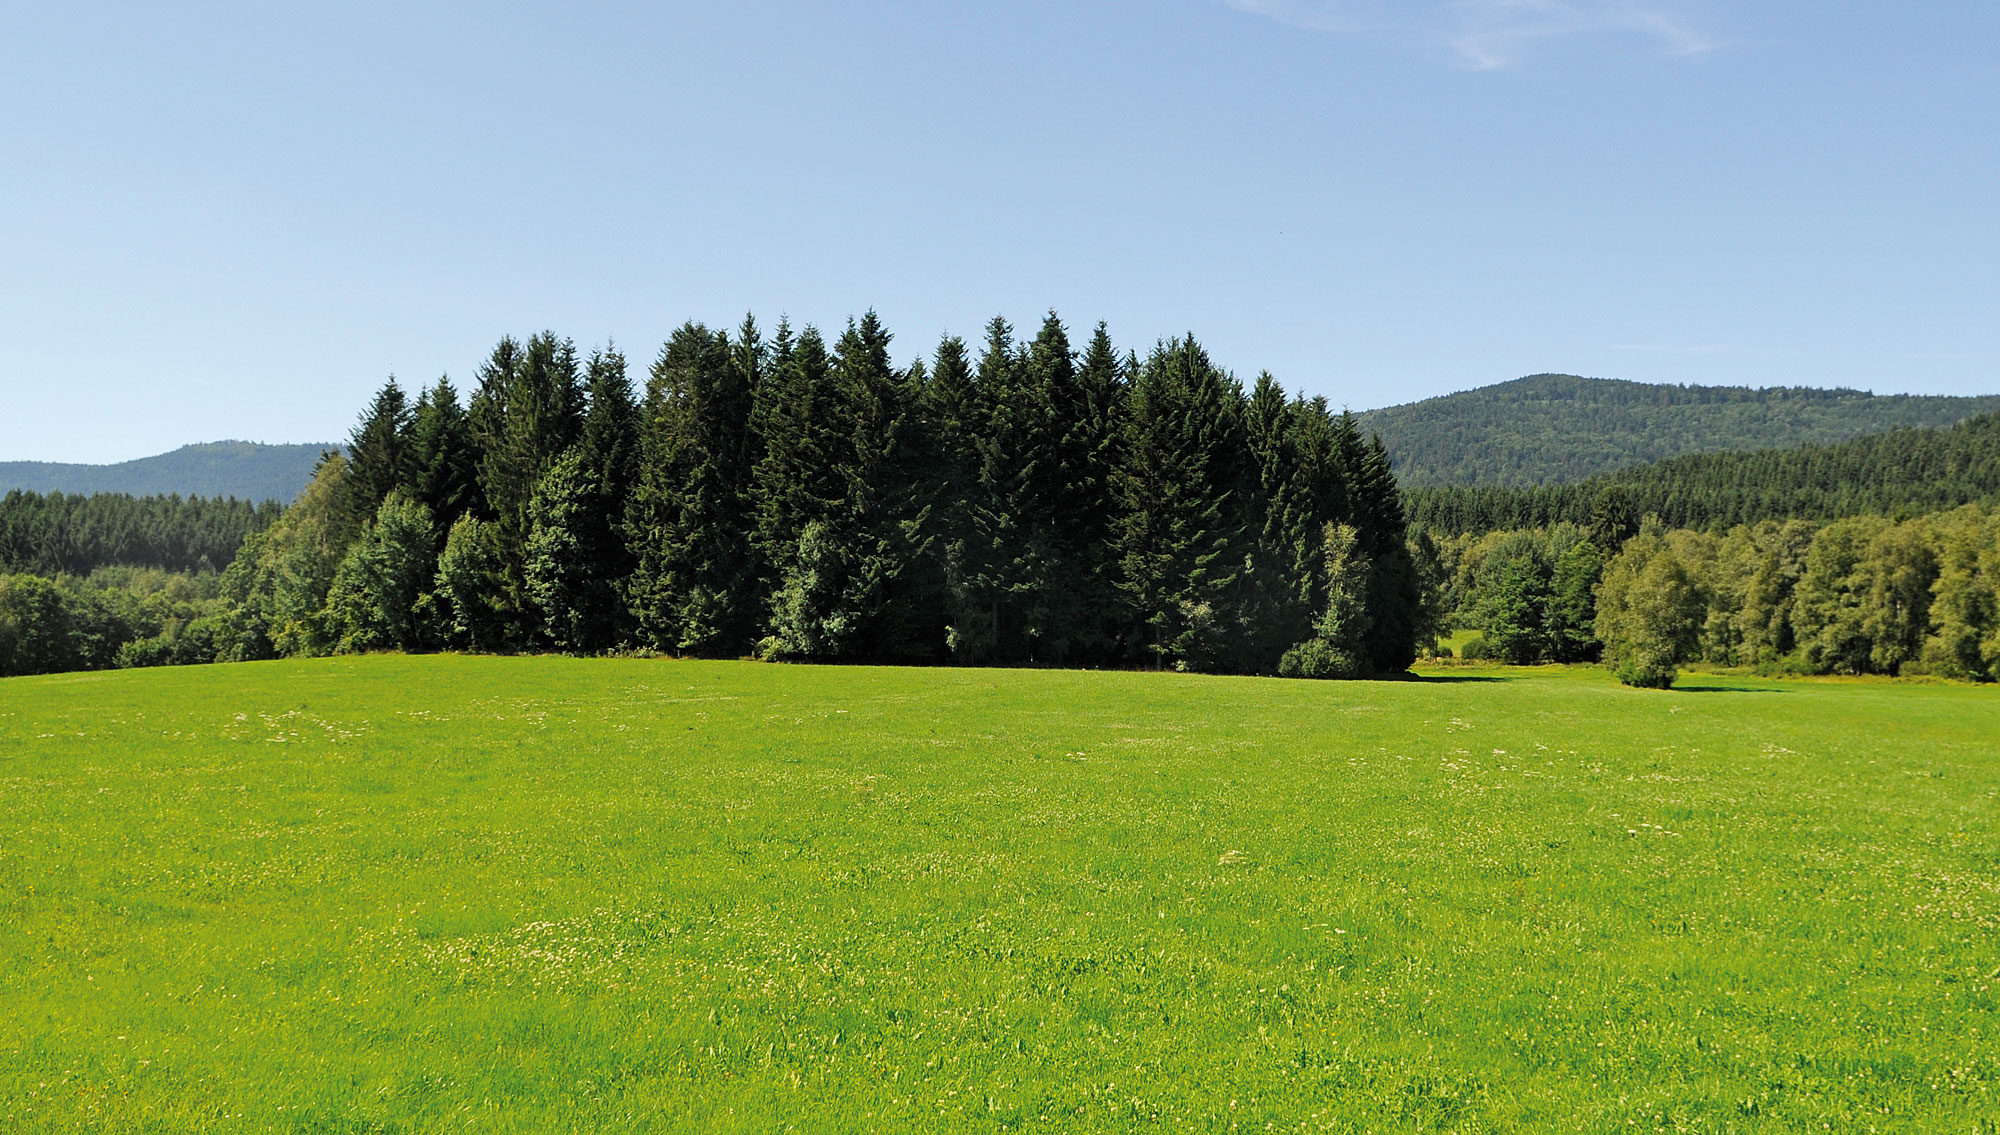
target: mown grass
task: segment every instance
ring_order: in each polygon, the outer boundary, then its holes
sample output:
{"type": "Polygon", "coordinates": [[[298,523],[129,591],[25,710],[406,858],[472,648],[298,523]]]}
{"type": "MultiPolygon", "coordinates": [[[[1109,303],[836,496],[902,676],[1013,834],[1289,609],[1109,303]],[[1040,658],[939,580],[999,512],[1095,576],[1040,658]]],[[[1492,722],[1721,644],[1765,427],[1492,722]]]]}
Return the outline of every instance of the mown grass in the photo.
{"type": "Polygon", "coordinates": [[[2000,1112],[2000,696],[1970,687],[1684,678],[1695,690],[1632,692],[1593,670],[1451,671],[1432,681],[1345,684],[1151,674],[794,667],[628,660],[379,657],[12,679],[0,686],[0,1129],[371,1131],[772,1130],[1991,1131],[2000,1112]]]}

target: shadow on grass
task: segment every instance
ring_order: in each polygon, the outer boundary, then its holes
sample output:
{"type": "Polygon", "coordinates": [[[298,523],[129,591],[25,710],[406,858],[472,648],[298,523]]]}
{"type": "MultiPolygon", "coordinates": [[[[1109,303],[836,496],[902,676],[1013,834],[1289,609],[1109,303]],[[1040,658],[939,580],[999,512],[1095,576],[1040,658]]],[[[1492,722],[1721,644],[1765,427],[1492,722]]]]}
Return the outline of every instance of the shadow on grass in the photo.
{"type": "Polygon", "coordinates": [[[1697,693],[1784,693],[1789,691],[1774,687],[1750,687],[1707,685],[1686,685],[1677,683],[1666,692],[1682,693],[1686,692],[1697,693]]]}
{"type": "Polygon", "coordinates": [[[1491,683],[1505,683],[1521,680],[1515,676],[1487,675],[1415,674],[1406,673],[1392,676],[1389,680],[1426,684],[1491,683]]]}

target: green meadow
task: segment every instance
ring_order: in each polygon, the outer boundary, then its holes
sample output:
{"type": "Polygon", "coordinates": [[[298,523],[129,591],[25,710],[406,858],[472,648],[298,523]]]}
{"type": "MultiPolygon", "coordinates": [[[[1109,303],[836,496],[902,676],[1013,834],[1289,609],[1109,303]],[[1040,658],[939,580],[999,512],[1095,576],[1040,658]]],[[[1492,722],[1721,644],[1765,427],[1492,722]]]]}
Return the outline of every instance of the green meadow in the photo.
{"type": "Polygon", "coordinates": [[[0,1131],[1692,1131],[1993,1132],[2000,1110],[2000,692],[1959,685],[1685,677],[1668,693],[1622,689],[1600,669],[1444,670],[1404,683],[1324,683],[1169,674],[790,666],[638,660],[376,656],[0,680],[0,1131]]]}

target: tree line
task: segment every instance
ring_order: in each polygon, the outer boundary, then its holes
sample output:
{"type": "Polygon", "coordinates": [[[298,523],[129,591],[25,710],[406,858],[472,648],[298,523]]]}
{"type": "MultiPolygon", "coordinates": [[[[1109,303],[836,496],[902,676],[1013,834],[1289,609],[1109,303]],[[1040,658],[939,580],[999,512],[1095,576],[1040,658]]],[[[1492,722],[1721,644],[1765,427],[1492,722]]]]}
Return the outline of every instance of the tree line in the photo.
{"type": "Polygon", "coordinates": [[[281,508],[272,500],[257,504],[234,498],[163,496],[136,497],[120,494],[76,494],[11,491],[0,499],[0,573],[86,576],[104,566],[123,565],[177,572],[220,571],[229,565],[246,537],[274,522],[281,508]]]}
{"type": "Polygon", "coordinates": [[[1101,323],[1079,349],[1054,313],[1024,342],[997,316],[977,346],[946,336],[925,361],[893,366],[888,331],[871,311],[832,339],[781,321],[767,338],[752,317],[730,332],[690,322],[671,335],[637,389],[618,350],[579,351],[552,333],[499,341],[463,401],[447,379],[410,396],[391,378],[361,416],[343,455],[327,454],[302,495],[270,525],[250,534],[219,580],[219,612],[171,628],[147,648],[156,660],[239,659],[385,649],[652,651],[686,656],[1168,668],[1339,677],[1404,670],[1431,629],[1430,609],[1407,544],[1402,502],[1383,446],[1321,400],[1289,396],[1268,373],[1245,388],[1189,336],[1120,354],[1101,323]]]}
{"type": "Polygon", "coordinates": [[[1434,581],[1449,623],[1484,629],[1465,653],[1518,663],[1607,660],[1634,685],[1670,684],[1677,667],[1690,661],[1792,674],[1928,674],[1981,681],[2000,679],[2000,510],[1968,505],[1950,511],[1899,519],[1867,514],[1830,521],[1769,520],[1716,533],[1647,523],[1627,539],[1615,530],[1569,524],[1436,539],[1418,534],[1419,570],[1434,581]]]}
{"type": "Polygon", "coordinates": [[[1713,530],[1790,519],[1821,521],[1866,514],[1907,516],[1950,509],[1966,503],[2000,504],[2000,414],[1988,414],[1945,429],[1896,429],[1835,444],[1687,456],[1624,470],[1572,484],[1517,488],[1453,486],[1410,489],[1405,494],[1411,522],[1436,532],[1457,533],[1544,527],[1560,523],[1635,528],[1642,516],[1655,516],[1669,527],[1713,530]]]}

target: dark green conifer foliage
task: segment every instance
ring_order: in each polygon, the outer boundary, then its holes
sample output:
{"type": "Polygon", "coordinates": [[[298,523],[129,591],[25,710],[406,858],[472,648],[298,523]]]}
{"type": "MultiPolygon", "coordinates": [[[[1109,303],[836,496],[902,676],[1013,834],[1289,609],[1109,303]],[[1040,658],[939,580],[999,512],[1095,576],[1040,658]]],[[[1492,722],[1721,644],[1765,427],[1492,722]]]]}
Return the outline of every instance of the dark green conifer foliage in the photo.
{"type": "MultiPolygon", "coordinates": [[[[591,475],[606,506],[615,509],[628,499],[637,480],[639,465],[639,414],[624,355],[612,346],[591,353],[585,368],[586,409],[581,430],[581,455],[585,470],[591,475]]],[[[612,524],[622,523],[622,518],[612,517],[612,524]]]]}
{"type": "Polygon", "coordinates": [[[524,593],[537,620],[532,636],[571,653],[592,653],[614,644],[620,621],[620,606],[612,575],[603,568],[613,549],[607,546],[611,533],[604,524],[600,482],[580,445],[572,447],[544,473],[529,504],[523,570],[524,593]]]}
{"type": "Polygon", "coordinates": [[[769,438],[758,482],[773,487],[759,541],[770,550],[776,585],[768,634],[759,651],[769,657],[898,657],[924,653],[924,645],[915,639],[922,620],[899,600],[906,565],[925,553],[925,523],[914,484],[913,390],[888,361],[889,334],[872,310],[848,326],[821,378],[818,339],[808,328],[795,353],[787,410],[775,416],[779,431],[769,438]],[[799,409],[810,408],[807,428],[796,428],[799,409]]]}
{"type": "MultiPolygon", "coordinates": [[[[584,469],[591,479],[592,495],[581,528],[582,538],[599,555],[598,571],[622,597],[626,593],[636,561],[628,515],[640,469],[639,411],[628,375],[625,356],[614,347],[593,351],[585,366],[586,409],[579,446],[584,469]]],[[[624,640],[628,627],[629,603],[621,598],[611,619],[593,632],[607,645],[624,640]]]]}
{"type": "Polygon", "coordinates": [[[1240,387],[1211,362],[1191,336],[1159,344],[1140,369],[1131,390],[1124,463],[1117,480],[1123,509],[1118,532],[1123,587],[1144,622],[1143,655],[1157,665],[1199,669],[1213,665],[1218,646],[1217,628],[1227,617],[1221,609],[1242,565],[1243,524],[1236,495],[1244,446],[1240,387]]]}
{"type": "MultiPolygon", "coordinates": [[[[1313,673],[1394,670],[1430,626],[1386,452],[1320,401],[1291,400],[1268,374],[1248,394],[1189,338],[1159,344],[1145,363],[1115,351],[1101,323],[1080,354],[1054,312],[1022,346],[1004,317],[991,321],[976,368],[963,341],[946,338],[929,366],[892,367],[889,334],[873,312],[850,322],[833,352],[811,327],[796,339],[782,320],[768,346],[749,317],[735,338],[689,323],[663,350],[640,408],[617,350],[597,350],[581,367],[572,344],[549,333],[496,345],[465,408],[447,380],[421,393],[413,414],[392,378],[355,430],[348,461],[331,456],[310,488],[280,516],[226,502],[124,501],[13,494],[0,503],[0,564],[73,565],[135,561],[220,566],[243,547],[220,588],[226,608],[197,633],[130,643],[135,663],[450,644],[484,650],[551,646],[589,653],[624,641],[637,614],[648,644],[683,653],[732,655],[755,643],[768,656],[1102,664],[1143,660],[1190,670],[1271,672],[1292,647],[1311,647],[1313,673]],[[430,540],[416,555],[406,537],[428,511],[430,540]],[[1329,523],[1345,542],[1329,553],[1329,523]]],[[[1951,644],[1923,635],[1929,584],[1944,571],[1923,530],[1897,531],[1870,547],[1864,570],[1780,596],[1769,617],[1744,615],[1714,649],[1765,652],[1797,609],[1870,646],[1863,666],[1937,665],[1967,672],[1989,637],[1979,593],[1989,572],[1974,540],[1952,558],[1951,644]],[[1869,603],[1889,613],[1855,622],[1848,610],[1869,603]]],[[[1728,596],[1753,596],[1748,544],[1732,536],[1728,596]]],[[[1590,573],[1579,572],[1563,594],[1582,595],[1590,573]]]]}
{"type": "Polygon", "coordinates": [[[527,525],[527,506],[542,475],[579,438],[584,407],[574,344],[545,331],[530,338],[524,346],[504,338],[479,372],[479,387],[472,399],[471,426],[481,455],[480,481],[486,500],[501,528],[503,546],[517,569],[527,525]]]}
{"type": "Polygon", "coordinates": [[[860,657],[893,658],[927,654],[931,645],[918,640],[923,622],[908,600],[916,580],[905,578],[909,565],[929,555],[928,519],[917,492],[915,391],[906,374],[892,367],[889,354],[891,335],[872,309],[850,324],[836,346],[835,387],[843,410],[836,416],[847,432],[843,443],[836,446],[846,493],[833,530],[845,542],[851,573],[844,603],[855,630],[851,651],[860,657]]]}
{"type": "Polygon", "coordinates": [[[737,656],[750,647],[757,622],[757,576],[752,556],[749,502],[753,373],[739,364],[726,334],[689,322],[676,331],[653,366],[642,417],[642,465],[631,516],[639,561],[630,593],[641,636],[657,649],[703,656],[737,656]]]}
{"type": "MultiPolygon", "coordinates": [[[[765,342],[754,315],[746,313],[733,340],[729,342],[730,362],[736,371],[735,382],[749,392],[750,413],[746,429],[745,474],[746,493],[755,469],[763,455],[761,423],[757,412],[759,391],[770,367],[774,346],[765,342]]],[[[789,336],[788,328],[783,328],[784,333],[789,336]]]]}
{"type": "Polygon", "coordinates": [[[977,513],[983,506],[981,442],[986,414],[964,340],[950,335],[941,340],[918,400],[923,428],[917,443],[924,447],[920,465],[928,471],[926,501],[940,596],[935,617],[948,658],[958,662],[977,662],[991,654],[992,637],[988,630],[990,608],[976,591],[984,558],[980,553],[984,527],[977,513]]]}
{"type": "Polygon", "coordinates": [[[1583,539],[1563,553],[1555,563],[1546,619],[1549,657],[1554,661],[1569,663],[1595,660],[1602,649],[1595,632],[1595,590],[1602,577],[1605,557],[1591,539],[1583,539]]]}
{"type": "Polygon", "coordinates": [[[1069,659],[1084,612],[1076,586],[1075,555],[1063,523],[1089,471],[1085,447],[1069,437],[1069,425],[1082,416],[1084,398],[1066,328],[1051,311],[1034,339],[1020,352],[1012,397],[996,405],[996,427],[1004,421],[1010,428],[1016,476],[1002,499],[1016,522],[1017,540],[1006,575],[1018,581],[1013,606],[1020,637],[1013,647],[1021,660],[1056,664],[1069,659]]]}
{"type": "Polygon", "coordinates": [[[407,480],[411,464],[411,439],[412,411],[397,380],[392,375],[376,395],[352,432],[347,446],[349,507],[355,512],[355,529],[372,520],[383,501],[407,480]]]}
{"type": "Polygon", "coordinates": [[[1554,591],[1550,564],[1535,549],[1503,560],[1488,598],[1486,642],[1493,655],[1513,664],[1525,665],[1542,661],[1550,656],[1552,648],[1548,617],[1554,591]]]}
{"type": "Polygon", "coordinates": [[[443,377],[420,396],[410,434],[409,459],[403,487],[405,494],[428,509],[437,530],[436,543],[440,549],[450,527],[460,516],[480,509],[470,422],[449,380],[443,377]]]}
{"type": "Polygon", "coordinates": [[[1245,437],[1250,460],[1248,473],[1253,483],[1243,486],[1247,532],[1244,569],[1237,581],[1235,603],[1240,611],[1236,669],[1268,669],[1272,660],[1313,634],[1315,600],[1321,598],[1326,557],[1322,530],[1327,521],[1307,464],[1301,460],[1302,418],[1314,412],[1312,406],[1288,400],[1280,384],[1266,371],[1252,387],[1245,409],[1245,437]]]}
{"type": "Polygon", "coordinates": [[[1029,587],[1028,511],[1032,508],[1034,441],[1043,416],[1041,408],[1030,405],[1030,394],[1022,377],[1023,359],[1013,340],[1012,325],[997,315],[986,324],[986,339],[974,375],[977,423],[973,438],[980,465],[968,519],[972,525],[958,583],[954,588],[953,637],[965,661],[1021,661],[1026,655],[1020,600],[1029,587]]]}
{"type": "Polygon", "coordinates": [[[1124,416],[1128,368],[1118,356],[1104,323],[1098,322],[1078,364],[1077,378],[1080,398],[1071,418],[1063,419],[1064,445],[1071,477],[1057,504],[1059,527],[1066,533],[1070,585],[1075,589],[1081,610],[1074,647],[1076,660],[1093,665],[1120,660],[1130,635],[1130,609],[1118,587],[1119,569],[1115,528],[1119,505],[1116,479],[1123,460],[1124,416]]]}
{"type": "Polygon", "coordinates": [[[832,369],[824,341],[817,329],[807,325],[794,344],[788,337],[788,328],[781,322],[773,347],[769,381],[760,386],[752,419],[764,450],[752,476],[756,506],[753,546],[767,567],[767,583],[772,589],[792,566],[804,528],[808,523],[830,520],[845,492],[833,449],[844,432],[838,418],[842,408],[833,388],[832,369]]]}
{"type": "Polygon", "coordinates": [[[1369,601],[1377,616],[1372,620],[1366,652],[1369,668],[1376,672],[1400,672],[1414,661],[1421,600],[1420,585],[1406,544],[1407,522],[1389,456],[1379,437],[1363,439],[1352,412],[1344,412],[1335,424],[1335,458],[1345,489],[1347,519],[1359,531],[1362,551],[1370,565],[1369,601]]]}

